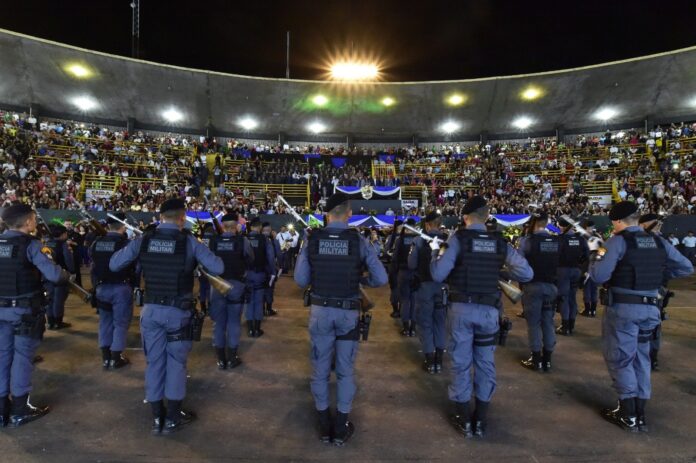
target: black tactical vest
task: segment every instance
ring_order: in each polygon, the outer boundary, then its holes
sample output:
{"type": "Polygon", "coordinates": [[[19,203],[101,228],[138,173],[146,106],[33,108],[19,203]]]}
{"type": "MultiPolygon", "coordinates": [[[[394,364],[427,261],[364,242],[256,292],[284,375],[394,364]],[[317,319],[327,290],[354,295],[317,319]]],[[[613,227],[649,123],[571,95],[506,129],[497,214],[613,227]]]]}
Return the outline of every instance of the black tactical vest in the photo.
{"type": "Polygon", "coordinates": [[[102,283],[112,284],[123,283],[129,283],[133,275],[134,266],[129,266],[115,273],[109,269],[109,263],[113,254],[127,245],[129,241],[125,235],[114,236],[110,234],[106,236],[98,237],[91,246],[91,252],[93,263],[92,272],[96,279],[97,284],[102,283]]]}
{"type": "Polygon", "coordinates": [[[210,247],[210,243],[213,238],[217,236],[215,232],[208,230],[204,232],[201,238],[201,242],[207,247],[210,247]]]}
{"type": "Polygon", "coordinates": [[[224,272],[220,275],[227,280],[242,280],[246,272],[246,264],[244,256],[244,237],[240,235],[235,235],[226,237],[220,236],[215,236],[211,238],[209,245],[211,251],[216,255],[221,258],[224,264],[224,272]]]}
{"type": "Polygon", "coordinates": [[[609,282],[610,286],[642,291],[647,290],[657,290],[663,283],[663,272],[666,264],[667,254],[661,239],[650,233],[642,231],[638,232],[623,231],[619,235],[623,237],[626,244],[626,251],[623,257],[617,264],[609,282]]]}
{"type": "Polygon", "coordinates": [[[30,242],[36,238],[26,235],[22,235],[11,237],[6,237],[0,234],[0,297],[7,298],[14,298],[21,296],[32,294],[36,294],[42,291],[41,274],[37,267],[28,260],[27,255],[27,249],[30,242]]]}
{"type": "Polygon", "coordinates": [[[60,241],[53,238],[49,238],[44,244],[51,250],[53,261],[62,268],[67,270],[63,248],[65,241],[60,241]]]}
{"type": "Polygon", "coordinates": [[[412,243],[414,242],[417,236],[415,235],[405,234],[400,237],[400,246],[398,252],[398,263],[399,269],[404,270],[408,270],[408,257],[412,243]]]}
{"type": "MultiPolygon", "coordinates": [[[[432,277],[430,271],[430,267],[432,252],[428,242],[424,242],[419,251],[418,256],[418,265],[417,269],[419,280],[422,282],[428,282],[432,281],[432,277]]],[[[439,234],[434,235],[440,240],[445,241],[447,237],[445,234],[439,234]]]]}
{"type": "Polygon", "coordinates": [[[267,256],[266,254],[268,238],[264,235],[259,233],[250,233],[247,237],[254,252],[254,261],[252,268],[257,272],[262,272],[266,271],[267,265],[267,256]]]}
{"type": "Polygon", "coordinates": [[[531,282],[542,282],[555,284],[557,281],[557,271],[559,264],[561,249],[560,239],[556,236],[541,234],[534,234],[529,238],[530,244],[530,253],[526,255],[526,259],[533,270],[534,276],[531,282]]]}
{"type": "Polygon", "coordinates": [[[145,284],[146,298],[166,298],[181,297],[192,294],[193,288],[193,267],[191,263],[187,269],[187,245],[188,235],[176,229],[163,229],[159,228],[151,232],[146,233],[141,244],[139,259],[143,272],[143,277],[145,284]]]}
{"type": "Polygon", "coordinates": [[[469,295],[497,295],[499,274],[507,256],[507,244],[503,237],[497,232],[490,232],[483,230],[461,229],[454,234],[458,239],[460,250],[454,268],[450,273],[447,280],[450,286],[450,292],[469,295]]]}
{"type": "Polygon", "coordinates": [[[581,264],[584,257],[583,252],[584,247],[582,241],[584,238],[577,234],[568,232],[560,235],[561,249],[559,263],[559,267],[580,267],[581,264]]]}
{"type": "Polygon", "coordinates": [[[360,235],[356,229],[335,230],[323,228],[312,231],[308,243],[308,256],[311,269],[311,276],[312,292],[316,295],[328,298],[357,298],[359,294],[359,284],[362,271],[362,262],[360,254],[360,235]]]}

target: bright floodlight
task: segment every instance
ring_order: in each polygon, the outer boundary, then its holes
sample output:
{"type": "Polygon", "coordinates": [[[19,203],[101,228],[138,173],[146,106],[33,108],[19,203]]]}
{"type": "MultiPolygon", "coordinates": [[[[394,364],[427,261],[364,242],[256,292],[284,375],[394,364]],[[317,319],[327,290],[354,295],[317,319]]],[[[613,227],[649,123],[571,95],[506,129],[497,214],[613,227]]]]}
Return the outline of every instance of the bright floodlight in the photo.
{"type": "Polygon", "coordinates": [[[395,102],[396,101],[392,98],[390,97],[386,97],[382,99],[381,102],[384,106],[392,106],[395,102]]]}
{"type": "Polygon", "coordinates": [[[239,124],[244,130],[249,131],[254,129],[258,126],[258,122],[250,117],[247,117],[240,120],[239,124]]]}
{"type": "Polygon", "coordinates": [[[323,95],[320,94],[313,97],[312,100],[313,103],[318,106],[325,106],[328,102],[329,101],[327,97],[323,95]]]}
{"type": "Polygon", "coordinates": [[[92,75],[92,71],[87,67],[76,63],[72,63],[74,64],[69,64],[65,66],[65,70],[71,74],[75,77],[80,78],[87,78],[92,75]]]}
{"type": "Polygon", "coordinates": [[[463,95],[459,94],[454,94],[450,96],[449,96],[447,100],[447,101],[450,105],[455,106],[461,105],[464,101],[465,100],[463,95]]]}
{"type": "Polygon", "coordinates": [[[80,96],[72,99],[72,103],[79,109],[82,111],[88,111],[95,108],[98,104],[96,100],[88,96],[80,96]]]}
{"type": "Polygon", "coordinates": [[[528,87],[521,93],[521,97],[526,100],[530,100],[528,101],[534,100],[542,96],[542,92],[539,88],[533,87],[528,87]]]}
{"type": "Polygon", "coordinates": [[[533,121],[529,118],[524,116],[520,117],[513,121],[513,124],[516,128],[524,130],[525,129],[532,125],[533,121]]]}
{"type": "Polygon", "coordinates": [[[315,133],[315,134],[320,133],[326,130],[326,126],[320,122],[313,122],[308,125],[308,128],[310,132],[315,133]]]}
{"type": "Polygon", "coordinates": [[[609,108],[604,108],[600,110],[595,114],[596,118],[603,121],[606,121],[613,118],[613,117],[617,115],[617,111],[613,109],[609,108]]]}
{"type": "Polygon", "coordinates": [[[169,122],[173,123],[179,121],[183,119],[183,114],[175,108],[173,107],[172,107],[162,112],[162,117],[169,122]]]}
{"type": "Polygon", "coordinates": [[[447,133],[451,133],[455,132],[460,128],[460,124],[454,121],[446,121],[440,127],[443,132],[447,133]]]}
{"type": "Polygon", "coordinates": [[[369,63],[351,62],[336,62],[330,67],[331,78],[335,80],[352,81],[373,80],[377,78],[379,74],[379,70],[377,65],[369,63]]]}

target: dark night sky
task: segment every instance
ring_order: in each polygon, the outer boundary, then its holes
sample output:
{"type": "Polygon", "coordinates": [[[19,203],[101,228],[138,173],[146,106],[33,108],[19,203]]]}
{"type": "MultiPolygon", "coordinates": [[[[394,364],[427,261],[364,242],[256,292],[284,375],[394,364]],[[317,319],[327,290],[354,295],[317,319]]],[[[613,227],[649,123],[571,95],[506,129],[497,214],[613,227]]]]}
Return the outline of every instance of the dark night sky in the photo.
{"type": "MultiPolygon", "coordinates": [[[[285,30],[291,30],[291,77],[314,79],[324,77],[322,65],[334,54],[350,50],[352,43],[355,51],[379,57],[384,64],[385,79],[393,81],[455,79],[534,72],[593,64],[696,45],[696,1],[629,1],[609,0],[503,1],[481,0],[437,1],[323,0],[245,1],[141,0],[141,58],[149,60],[183,66],[256,76],[285,77],[285,30]]],[[[130,56],[131,9],[128,0],[0,0],[0,27],[65,43],[115,54],[130,56]]]]}

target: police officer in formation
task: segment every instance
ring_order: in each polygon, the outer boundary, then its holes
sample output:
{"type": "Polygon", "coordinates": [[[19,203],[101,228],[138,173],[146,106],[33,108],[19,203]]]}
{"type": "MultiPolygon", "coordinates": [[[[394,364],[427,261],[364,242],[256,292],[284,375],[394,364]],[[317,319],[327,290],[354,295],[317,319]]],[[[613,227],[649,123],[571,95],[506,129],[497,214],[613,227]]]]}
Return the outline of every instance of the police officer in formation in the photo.
{"type": "MultiPolygon", "coordinates": [[[[398,266],[394,266],[390,265],[388,274],[390,291],[390,303],[392,307],[392,311],[390,315],[393,318],[400,318],[401,316],[399,305],[398,280],[398,266]]],[[[393,262],[394,256],[393,257],[396,242],[403,226],[403,221],[398,219],[394,221],[392,232],[385,242],[384,251],[390,258],[393,262]]]]}
{"type": "Polygon", "coordinates": [[[658,307],[658,292],[665,278],[685,277],[693,273],[693,265],[684,256],[663,238],[644,231],[638,224],[639,216],[635,202],[624,201],[614,205],[610,212],[614,235],[599,249],[591,241],[592,256],[589,270],[591,278],[598,284],[606,284],[608,289],[602,303],[606,306],[602,330],[603,354],[620,403],[615,409],[606,409],[601,412],[607,420],[630,432],[648,430],[645,411],[646,405],[651,396],[649,344],[651,335],[660,322],[660,313],[658,307]]]}
{"type": "MultiPolygon", "coordinates": [[[[443,284],[434,282],[430,273],[430,267],[432,252],[429,243],[421,237],[417,237],[414,242],[408,258],[408,268],[415,271],[420,284],[416,294],[416,314],[420,340],[425,358],[422,369],[431,374],[440,373],[442,369],[443,354],[446,344],[446,333],[445,329],[446,311],[443,299],[443,284]]],[[[436,212],[431,212],[424,219],[425,228],[424,232],[429,236],[436,238],[443,243],[447,240],[447,235],[438,231],[442,220],[441,215],[436,212]]]]}
{"type": "Polygon", "coordinates": [[[110,262],[110,270],[118,272],[137,262],[142,268],[145,287],[144,302],[140,324],[144,352],[147,362],[145,377],[146,400],[150,403],[153,415],[152,434],[170,434],[193,420],[194,415],[181,409],[186,393],[186,361],[192,346],[192,323],[196,309],[193,291],[194,283],[194,269],[198,263],[212,275],[220,275],[224,270],[223,260],[216,256],[203,244],[183,229],[186,219],[186,206],[182,199],[169,199],[163,203],[160,209],[160,225],[134,240],[113,255],[110,262]],[[168,401],[165,408],[164,399],[168,401]]]}
{"type": "MultiPolygon", "coordinates": [[[[582,277],[584,282],[583,293],[584,310],[580,315],[587,317],[596,317],[596,310],[598,302],[598,286],[592,279],[587,277],[584,273],[582,277]]],[[[593,220],[586,220],[583,225],[583,227],[589,234],[596,235],[593,220]]],[[[589,260],[582,267],[589,267],[589,260]]]]}
{"type": "Polygon", "coordinates": [[[246,311],[245,315],[247,326],[247,332],[249,337],[260,337],[265,333],[261,328],[261,323],[264,317],[264,302],[265,294],[271,275],[275,275],[275,254],[273,245],[268,237],[261,233],[262,224],[258,218],[254,218],[247,224],[250,228],[248,235],[248,239],[253,249],[254,261],[247,273],[247,283],[249,295],[249,301],[246,307],[246,311]]]}
{"type": "MultiPolygon", "coordinates": [[[[198,278],[199,284],[199,303],[203,313],[207,313],[211,296],[211,287],[208,278],[201,273],[198,278]]],[[[213,225],[210,221],[203,224],[203,228],[201,232],[201,241],[204,245],[209,246],[210,240],[217,235],[213,225]]]]}
{"type": "Polygon", "coordinates": [[[519,249],[521,254],[526,258],[534,273],[531,282],[524,284],[522,302],[524,313],[528,328],[528,341],[531,352],[531,357],[521,362],[523,366],[532,370],[548,372],[551,368],[551,358],[556,342],[554,319],[558,291],[556,286],[561,248],[560,237],[551,235],[546,229],[548,222],[548,217],[546,213],[532,215],[530,226],[530,235],[523,237],[520,241],[519,249]]]}
{"type": "Polygon", "coordinates": [[[277,315],[277,311],[273,307],[275,286],[278,278],[278,269],[282,268],[282,263],[280,261],[280,244],[274,235],[271,225],[267,222],[263,222],[262,225],[261,233],[272,243],[274,252],[273,254],[274,266],[273,268],[275,277],[269,283],[265,289],[264,294],[264,315],[269,317],[277,315]]]}
{"type": "Polygon", "coordinates": [[[431,276],[435,282],[448,282],[450,307],[447,317],[448,328],[450,337],[449,352],[452,362],[452,382],[449,387],[449,398],[454,404],[454,414],[450,417],[453,426],[467,437],[483,437],[486,431],[488,406],[496,388],[496,376],[494,355],[499,329],[499,314],[498,309],[500,294],[498,287],[499,272],[505,265],[511,279],[521,282],[532,280],[533,272],[527,262],[499,233],[487,231],[485,223],[489,215],[489,209],[484,197],[476,196],[467,201],[462,211],[466,228],[458,231],[448,239],[446,249],[440,257],[433,260],[430,266],[431,276]],[[470,403],[473,391],[476,401],[472,415],[470,403]],[[472,365],[474,378],[472,388],[472,365]]]}
{"type": "Polygon", "coordinates": [[[374,250],[357,230],[347,227],[352,212],[348,196],[342,193],[335,193],[326,202],[327,224],[326,228],[313,230],[299,254],[294,274],[294,280],[302,289],[311,285],[311,312],[309,322],[311,345],[310,357],[312,366],[311,390],[319,417],[320,438],[322,442],[343,446],[354,432],[355,426],[348,418],[356,389],[353,372],[359,337],[360,284],[376,288],[386,284],[388,279],[385,269],[374,250]],[[335,362],[337,407],[335,420],[331,420],[329,382],[333,362],[335,362]],[[363,277],[363,269],[368,270],[368,277],[363,277]]]}
{"type": "MultiPolygon", "coordinates": [[[[408,263],[408,257],[411,246],[418,236],[404,227],[395,242],[391,265],[393,272],[397,272],[397,290],[399,302],[400,312],[403,327],[401,334],[405,336],[411,337],[415,336],[416,327],[415,318],[415,310],[414,271],[409,268],[408,263]]],[[[415,219],[409,218],[405,223],[410,226],[415,226],[415,219]]]]}
{"type": "MultiPolygon", "coordinates": [[[[102,364],[104,369],[117,369],[129,364],[129,360],[122,355],[126,345],[128,331],[133,315],[133,285],[140,285],[135,280],[135,264],[130,265],[117,272],[112,272],[109,268],[109,262],[114,253],[125,247],[129,242],[126,233],[125,225],[109,217],[107,221],[108,232],[105,236],[97,237],[89,249],[92,264],[91,275],[93,288],[96,288],[95,296],[97,309],[99,314],[99,330],[98,341],[102,354],[102,364]]],[[[122,220],[126,218],[123,213],[115,213],[114,216],[122,220]]]]}
{"type": "Polygon", "coordinates": [[[563,335],[573,335],[578,310],[577,303],[577,292],[582,275],[580,267],[589,258],[589,249],[586,241],[583,236],[575,232],[570,224],[561,218],[559,221],[562,231],[560,235],[560,255],[558,269],[558,281],[557,285],[559,310],[561,314],[561,325],[555,333],[563,335]]]}
{"type": "MultiPolygon", "coordinates": [[[[48,329],[52,330],[56,330],[70,327],[72,325],[63,321],[65,309],[65,304],[68,296],[69,290],[67,283],[53,283],[49,280],[46,284],[46,291],[49,299],[47,309],[48,329]]],[[[46,242],[46,246],[51,249],[52,256],[57,265],[64,269],[71,274],[75,274],[74,260],[72,251],[67,242],[68,237],[67,230],[64,226],[60,225],[49,225],[50,236],[46,242]]]]}
{"type": "Polygon", "coordinates": [[[210,239],[209,244],[210,250],[223,261],[224,271],[221,275],[232,287],[228,294],[223,295],[216,291],[212,292],[211,297],[210,316],[214,322],[213,341],[215,347],[218,369],[223,370],[239,366],[242,362],[238,355],[238,349],[240,337],[242,308],[244,301],[246,272],[249,265],[254,262],[254,253],[248,239],[238,232],[238,213],[228,213],[221,218],[223,233],[210,239]]]}
{"type": "Polygon", "coordinates": [[[40,241],[31,235],[37,228],[36,214],[28,205],[18,204],[6,208],[2,214],[3,221],[8,229],[0,235],[0,427],[17,427],[42,417],[49,411],[49,407],[34,407],[29,402],[29,395],[32,390],[31,377],[33,370],[32,360],[41,341],[45,329],[44,300],[42,277],[55,285],[68,282],[69,274],[52,260],[49,249],[43,247],[40,241]]]}

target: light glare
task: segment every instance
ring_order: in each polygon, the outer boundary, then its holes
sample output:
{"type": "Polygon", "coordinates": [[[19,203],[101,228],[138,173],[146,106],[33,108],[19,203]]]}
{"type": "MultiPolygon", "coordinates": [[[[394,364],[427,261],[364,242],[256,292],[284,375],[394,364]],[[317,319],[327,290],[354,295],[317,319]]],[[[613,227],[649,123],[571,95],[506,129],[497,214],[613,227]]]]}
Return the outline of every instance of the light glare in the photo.
{"type": "Polygon", "coordinates": [[[168,121],[169,122],[173,122],[171,123],[177,122],[183,119],[183,114],[175,108],[173,107],[172,107],[162,112],[162,117],[168,121]]]}
{"type": "Polygon", "coordinates": [[[386,97],[382,99],[381,103],[385,106],[392,106],[395,102],[396,101],[392,98],[390,97],[386,97]]]}
{"type": "Polygon", "coordinates": [[[98,104],[96,100],[88,96],[80,96],[72,99],[72,103],[79,109],[82,111],[88,111],[95,108],[98,104]]]}
{"type": "Polygon", "coordinates": [[[376,79],[380,73],[377,65],[371,63],[351,62],[338,62],[331,65],[330,71],[331,78],[335,80],[351,81],[372,80],[376,79]]]}
{"type": "Polygon", "coordinates": [[[309,123],[308,128],[311,132],[316,134],[325,131],[326,127],[325,125],[320,122],[314,122],[310,124],[309,123]]]}
{"type": "Polygon", "coordinates": [[[78,78],[87,78],[91,76],[92,72],[87,67],[76,63],[68,64],[65,68],[66,71],[70,73],[74,76],[78,78]]]}
{"type": "Polygon", "coordinates": [[[599,110],[595,115],[596,118],[603,121],[607,121],[607,120],[611,119],[617,115],[617,111],[611,108],[606,108],[599,110]]]}
{"type": "Polygon", "coordinates": [[[465,99],[463,95],[459,94],[452,94],[447,100],[448,103],[453,106],[457,106],[463,104],[465,99]]]}
{"type": "Polygon", "coordinates": [[[529,117],[524,116],[517,118],[514,122],[513,120],[513,125],[517,128],[523,130],[531,126],[533,122],[529,117]]]}
{"type": "Polygon", "coordinates": [[[533,87],[528,87],[528,88],[524,90],[521,94],[522,98],[529,101],[534,100],[542,96],[542,92],[539,88],[533,87]]]}
{"type": "Polygon", "coordinates": [[[325,106],[328,102],[329,101],[327,97],[323,95],[317,95],[312,98],[312,101],[315,105],[320,106],[325,106]]]}
{"type": "Polygon", "coordinates": [[[249,131],[254,129],[258,126],[258,122],[252,118],[248,117],[247,117],[240,120],[239,124],[244,130],[249,131]]]}
{"type": "Polygon", "coordinates": [[[451,133],[455,132],[460,128],[460,124],[454,121],[445,121],[441,126],[441,130],[446,133],[451,133]]]}

